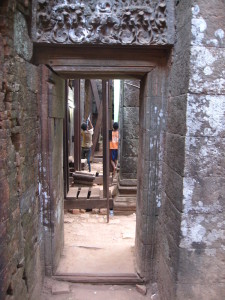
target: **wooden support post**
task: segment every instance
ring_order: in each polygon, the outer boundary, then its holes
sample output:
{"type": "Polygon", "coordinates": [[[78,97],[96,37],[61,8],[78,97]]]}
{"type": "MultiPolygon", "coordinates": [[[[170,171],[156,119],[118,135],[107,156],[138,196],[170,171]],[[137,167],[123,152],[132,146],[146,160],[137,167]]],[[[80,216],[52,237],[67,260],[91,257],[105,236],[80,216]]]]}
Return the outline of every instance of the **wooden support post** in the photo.
{"type": "Polygon", "coordinates": [[[109,221],[109,140],[108,119],[108,110],[109,90],[109,82],[103,79],[102,84],[102,89],[103,101],[102,99],[103,105],[103,197],[108,199],[107,200],[107,224],[109,221]]]}
{"type": "Polygon", "coordinates": [[[108,113],[109,117],[108,118],[109,130],[112,129],[112,95],[111,97],[112,93],[110,92],[112,88],[112,80],[109,80],[109,98],[108,105],[109,103],[108,109],[108,113]]]}
{"type": "Polygon", "coordinates": [[[84,112],[84,116],[85,120],[83,121],[86,121],[89,115],[92,111],[92,99],[91,84],[89,79],[88,79],[86,80],[85,81],[85,99],[84,112]]]}
{"type": "Polygon", "coordinates": [[[75,108],[74,109],[74,165],[75,171],[80,170],[81,164],[81,137],[80,139],[81,126],[80,117],[81,119],[80,112],[80,80],[78,79],[76,80],[74,80],[74,104],[75,108]]]}

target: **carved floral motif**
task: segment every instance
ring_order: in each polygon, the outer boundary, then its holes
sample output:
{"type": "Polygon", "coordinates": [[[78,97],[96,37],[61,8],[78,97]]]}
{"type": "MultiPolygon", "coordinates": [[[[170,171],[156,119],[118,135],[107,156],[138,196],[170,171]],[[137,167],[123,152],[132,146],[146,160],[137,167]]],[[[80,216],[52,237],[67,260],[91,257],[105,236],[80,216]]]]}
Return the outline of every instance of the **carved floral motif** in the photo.
{"type": "Polygon", "coordinates": [[[167,44],[166,0],[153,1],[129,0],[91,0],[87,1],[83,0],[60,0],[56,1],[50,0],[36,0],[35,6],[36,8],[36,42],[75,44],[122,44],[127,45],[132,44],[136,45],[167,44]]]}

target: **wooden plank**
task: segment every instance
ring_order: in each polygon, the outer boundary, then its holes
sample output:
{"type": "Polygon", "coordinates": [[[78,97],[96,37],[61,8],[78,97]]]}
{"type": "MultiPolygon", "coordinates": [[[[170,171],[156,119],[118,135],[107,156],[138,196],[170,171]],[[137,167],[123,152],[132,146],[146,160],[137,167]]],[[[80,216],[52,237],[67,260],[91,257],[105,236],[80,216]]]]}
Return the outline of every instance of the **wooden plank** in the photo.
{"type": "Polygon", "coordinates": [[[73,273],[64,274],[62,273],[58,273],[52,278],[63,281],[67,281],[77,283],[85,283],[106,284],[110,284],[122,285],[126,284],[131,285],[144,283],[143,279],[142,279],[136,274],[128,273],[119,273],[121,274],[113,273],[103,273],[105,274],[97,273],[90,274],[86,273],[77,273],[71,274],[73,273]]]}
{"type": "MultiPolygon", "coordinates": [[[[78,199],[74,200],[66,199],[64,202],[64,209],[86,209],[103,208],[107,208],[107,200],[105,199],[95,200],[85,199],[87,200],[82,200],[78,199]]],[[[111,207],[113,207],[113,202],[111,198],[109,201],[110,208],[111,207]]]]}
{"type": "Polygon", "coordinates": [[[67,197],[65,198],[75,198],[76,200],[78,192],[78,187],[70,187],[68,194],[67,192],[67,197]]]}
{"type": "Polygon", "coordinates": [[[100,188],[98,187],[94,187],[96,188],[92,187],[91,189],[90,200],[92,200],[97,199],[95,200],[100,199],[100,188]]]}
{"type": "Polygon", "coordinates": [[[90,187],[82,187],[78,196],[78,199],[81,200],[86,200],[88,196],[89,188],[90,187]]]}

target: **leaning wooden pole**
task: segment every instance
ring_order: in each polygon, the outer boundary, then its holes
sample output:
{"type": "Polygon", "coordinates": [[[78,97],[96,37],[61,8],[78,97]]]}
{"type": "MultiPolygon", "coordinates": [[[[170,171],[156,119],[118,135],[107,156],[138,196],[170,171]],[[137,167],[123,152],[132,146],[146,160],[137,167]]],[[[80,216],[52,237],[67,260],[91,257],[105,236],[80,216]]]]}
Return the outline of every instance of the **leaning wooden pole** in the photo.
{"type": "Polygon", "coordinates": [[[107,224],[109,221],[109,132],[108,123],[109,125],[108,118],[108,111],[109,91],[109,82],[105,80],[102,81],[103,109],[103,197],[107,199],[107,224]]]}
{"type": "Polygon", "coordinates": [[[74,109],[74,167],[75,171],[80,170],[81,154],[81,146],[80,135],[81,130],[80,128],[81,124],[80,119],[81,119],[80,114],[80,81],[81,80],[77,79],[75,80],[74,81],[74,104],[75,108],[74,109]]]}

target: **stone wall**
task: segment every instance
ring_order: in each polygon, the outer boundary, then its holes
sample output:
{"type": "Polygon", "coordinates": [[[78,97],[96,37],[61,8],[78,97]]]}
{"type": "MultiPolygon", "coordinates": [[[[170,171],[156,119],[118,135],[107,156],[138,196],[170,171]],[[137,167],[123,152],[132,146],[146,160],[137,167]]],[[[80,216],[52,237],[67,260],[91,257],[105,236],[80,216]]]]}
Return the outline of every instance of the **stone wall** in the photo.
{"type": "Polygon", "coordinates": [[[38,69],[29,62],[32,56],[32,44],[28,36],[27,23],[29,19],[29,9],[27,1],[1,1],[0,6],[0,191],[1,195],[0,202],[0,299],[36,299],[41,288],[43,275],[43,264],[41,260],[41,254],[43,250],[41,221],[39,213],[41,209],[39,201],[38,180],[39,124],[37,93],[39,80],[38,69]]]}
{"type": "Polygon", "coordinates": [[[216,299],[221,300],[225,298],[225,273],[224,252],[225,222],[224,217],[225,203],[224,182],[225,177],[224,166],[224,160],[225,146],[224,142],[225,130],[224,112],[225,108],[225,2],[221,0],[216,0],[211,3],[202,0],[192,1],[191,14],[191,43],[189,47],[190,54],[188,91],[187,98],[186,125],[185,148],[185,157],[183,185],[183,203],[181,219],[181,239],[180,243],[177,299],[216,299]]]}
{"type": "Polygon", "coordinates": [[[163,160],[163,187],[159,219],[157,223],[156,264],[156,271],[158,279],[158,286],[163,300],[175,299],[177,274],[178,270],[179,256],[180,231],[182,210],[183,186],[185,145],[186,121],[186,105],[188,89],[189,75],[189,64],[190,54],[189,56],[191,21],[191,6],[190,1],[180,1],[175,10],[176,30],[176,42],[170,58],[168,62],[169,75],[168,84],[167,125],[165,140],[165,148],[163,160]]]}
{"type": "Polygon", "coordinates": [[[213,5],[205,1],[182,1],[176,1],[176,43],[171,58],[169,82],[168,119],[163,170],[163,194],[161,211],[159,221],[157,225],[157,268],[158,284],[162,299],[224,299],[224,203],[224,190],[223,185],[224,179],[223,162],[224,145],[223,141],[224,133],[224,96],[225,86],[224,53],[225,3],[221,0],[214,1],[213,5]]]}

